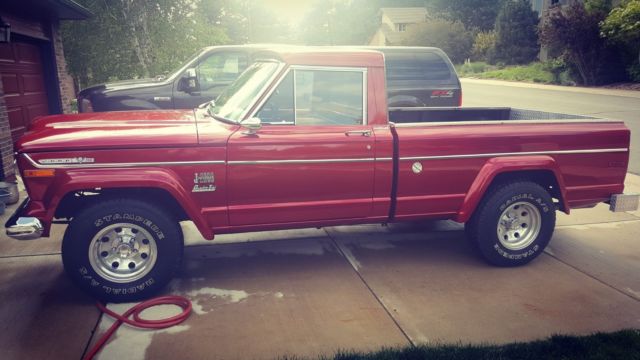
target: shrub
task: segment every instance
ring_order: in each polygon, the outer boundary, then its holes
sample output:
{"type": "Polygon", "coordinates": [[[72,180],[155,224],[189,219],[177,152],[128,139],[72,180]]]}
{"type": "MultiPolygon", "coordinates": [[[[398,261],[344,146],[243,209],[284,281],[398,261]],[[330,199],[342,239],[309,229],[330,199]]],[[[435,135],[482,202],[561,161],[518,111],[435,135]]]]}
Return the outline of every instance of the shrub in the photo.
{"type": "Polygon", "coordinates": [[[637,63],[632,65],[627,68],[627,72],[631,80],[635,82],[640,82],[640,64],[638,63],[637,63]]]}
{"type": "Polygon", "coordinates": [[[553,51],[560,52],[568,67],[571,74],[581,85],[596,85],[625,80],[626,76],[620,53],[614,48],[608,45],[600,35],[599,23],[606,17],[606,13],[599,11],[589,12],[582,3],[576,2],[566,9],[559,7],[552,8],[548,18],[541,27],[541,41],[543,45],[547,46],[553,51]]]}
{"type": "Polygon", "coordinates": [[[562,58],[556,58],[547,61],[543,63],[543,68],[552,74],[554,83],[558,84],[562,83],[561,74],[567,70],[567,65],[562,58]]]}
{"type": "Polygon", "coordinates": [[[466,62],[456,68],[459,75],[462,76],[473,75],[482,73],[490,69],[490,66],[483,62],[466,62]]]}
{"type": "Polygon", "coordinates": [[[493,30],[488,32],[481,32],[477,33],[473,44],[472,51],[472,59],[479,61],[487,61],[489,53],[494,49],[496,41],[496,34],[493,30]]]}
{"type": "Polygon", "coordinates": [[[451,22],[440,19],[435,19],[427,22],[413,25],[408,28],[406,39],[402,44],[412,46],[429,46],[441,48],[451,59],[455,63],[461,63],[470,57],[473,43],[473,37],[471,33],[467,31],[462,23],[458,22],[451,22]]]}

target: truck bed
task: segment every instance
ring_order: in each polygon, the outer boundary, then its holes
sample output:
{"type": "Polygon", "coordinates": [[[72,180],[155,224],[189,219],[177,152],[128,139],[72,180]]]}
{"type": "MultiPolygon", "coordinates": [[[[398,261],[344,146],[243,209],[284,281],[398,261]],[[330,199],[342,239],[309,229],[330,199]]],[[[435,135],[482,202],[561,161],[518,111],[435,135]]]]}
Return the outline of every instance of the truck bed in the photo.
{"type": "Polygon", "coordinates": [[[459,122],[494,121],[535,120],[590,120],[595,118],[586,116],[538,111],[505,107],[443,107],[437,108],[415,107],[395,107],[389,109],[389,121],[397,124],[410,123],[426,123],[459,122]]]}

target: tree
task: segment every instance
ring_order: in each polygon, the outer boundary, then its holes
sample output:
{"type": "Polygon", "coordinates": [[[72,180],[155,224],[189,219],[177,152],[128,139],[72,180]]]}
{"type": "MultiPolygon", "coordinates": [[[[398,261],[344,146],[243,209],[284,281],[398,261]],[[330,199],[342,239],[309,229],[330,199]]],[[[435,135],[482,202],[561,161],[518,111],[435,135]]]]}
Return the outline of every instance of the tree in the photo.
{"type": "Polygon", "coordinates": [[[474,38],[472,34],[465,29],[464,25],[460,22],[451,22],[441,19],[436,19],[423,23],[409,26],[406,38],[404,45],[415,46],[431,46],[441,48],[451,59],[455,63],[462,63],[470,56],[474,38]]]}
{"type": "Polygon", "coordinates": [[[365,45],[379,24],[378,12],[380,7],[374,2],[364,0],[342,1],[330,1],[320,0],[315,2],[301,23],[299,31],[301,36],[300,42],[309,45],[365,45]]]}
{"type": "Polygon", "coordinates": [[[588,11],[584,4],[577,2],[565,8],[558,6],[550,9],[549,17],[541,26],[541,43],[549,48],[551,52],[559,53],[564,60],[578,77],[576,80],[583,85],[594,85],[622,80],[624,76],[623,68],[620,58],[614,49],[610,47],[600,35],[599,23],[603,21],[607,14],[601,7],[590,7],[592,11],[588,11]]]}
{"type": "Polygon", "coordinates": [[[497,17],[495,27],[496,35],[495,46],[492,56],[490,56],[492,62],[503,62],[507,64],[525,64],[535,60],[539,51],[537,28],[538,24],[538,14],[532,8],[529,0],[509,0],[504,3],[497,17]]]}
{"type": "Polygon", "coordinates": [[[624,2],[621,6],[613,9],[608,15],[605,20],[600,23],[601,31],[601,35],[612,40],[626,45],[634,49],[640,60],[640,0],[629,0],[624,2]]]}
{"type": "Polygon", "coordinates": [[[197,50],[205,46],[220,44],[227,40],[223,30],[218,26],[209,23],[207,18],[197,9],[203,0],[82,0],[82,4],[93,12],[94,16],[86,21],[76,22],[63,22],[61,29],[69,71],[81,87],[96,83],[120,79],[146,77],[161,74],[176,67],[197,50]]]}
{"type": "Polygon", "coordinates": [[[435,15],[451,21],[459,21],[464,25],[466,29],[474,31],[489,31],[493,30],[498,13],[504,0],[433,0],[429,2],[428,9],[435,15]]]}

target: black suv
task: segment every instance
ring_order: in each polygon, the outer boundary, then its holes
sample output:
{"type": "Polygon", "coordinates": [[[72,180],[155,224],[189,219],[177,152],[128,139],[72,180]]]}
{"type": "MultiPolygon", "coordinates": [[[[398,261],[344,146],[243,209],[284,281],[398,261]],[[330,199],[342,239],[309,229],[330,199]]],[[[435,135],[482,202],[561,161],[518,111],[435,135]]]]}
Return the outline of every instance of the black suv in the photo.
{"type": "MultiPolygon", "coordinates": [[[[273,57],[269,50],[274,45],[238,45],[208,47],[199,52],[171,75],[158,77],[153,79],[129,80],[98,85],[83,89],[78,95],[78,112],[159,109],[189,109],[215,98],[247,68],[254,60],[273,57]]],[[[460,106],[462,97],[460,82],[454,68],[446,54],[441,49],[421,47],[359,47],[383,52],[385,56],[389,107],[441,107],[460,106]]]]}

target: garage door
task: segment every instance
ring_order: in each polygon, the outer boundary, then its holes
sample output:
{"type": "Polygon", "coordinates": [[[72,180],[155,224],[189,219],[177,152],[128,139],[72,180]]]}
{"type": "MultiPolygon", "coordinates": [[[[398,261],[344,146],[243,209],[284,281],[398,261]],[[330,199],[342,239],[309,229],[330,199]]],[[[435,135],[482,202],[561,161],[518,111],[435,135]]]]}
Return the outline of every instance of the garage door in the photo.
{"type": "Polygon", "coordinates": [[[47,98],[45,91],[42,60],[39,47],[32,44],[17,42],[10,43],[0,43],[0,72],[12,136],[14,142],[25,132],[26,128],[32,119],[41,115],[45,115],[49,113],[47,98]]]}

